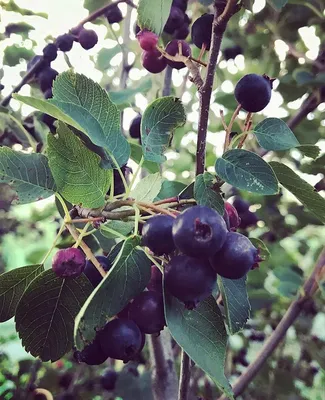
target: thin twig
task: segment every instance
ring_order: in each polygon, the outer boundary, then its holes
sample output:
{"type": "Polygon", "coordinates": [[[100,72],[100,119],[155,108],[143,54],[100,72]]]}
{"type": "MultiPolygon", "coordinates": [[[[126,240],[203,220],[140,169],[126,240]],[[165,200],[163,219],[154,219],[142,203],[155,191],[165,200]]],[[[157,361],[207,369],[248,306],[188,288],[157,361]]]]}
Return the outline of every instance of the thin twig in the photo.
{"type": "MultiPolygon", "coordinates": [[[[318,289],[318,282],[317,284],[318,277],[325,274],[325,247],[321,253],[310,276],[303,286],[303,293],[294,301],[293,301],[280,322],[272,334],[265,343],[255,359],[237,381],[233,386],[233,390],[235,397],[240,395],[261,369],[264,363],[281,342],[285,336],[287,331],[294,322],[304,308],[305,304],[308,302],[318,289]]],[[[228,398],[223,395],[217,400],[225,400],[228,398]]]]}
{"type": "MultiPolygon", "coordinates": [[[[253,113],[249,112],[246,117],[244,127],[244,132],[248,132],[250,130],[252,123],[252,114],[253,113]]],[[[237,147],[238,149],[242,148],[248,135],[249,134],[245,134],[241,139],[237,147]]]]}
{"type": "Polygon", "coordinates": [[[188,396],[190,387],[190,367],[191,361],[188,355],[183,351],[182,352],[181,359],[180,380],[178,399],[179,400],[188,400],[188,396]]]}
{"type": "Polygon", "coordinates": [[[169,96],[171,92],[171,90],[172,74],[173,70],[171,66],[167,65],[166,71],[165,72],[163,89],[162,94],[164,96],[169,96]]]}
{"type": "Polygon", "coordinates": [[[232,129],[234,123],[241,109],[241,104],[238,104],[232,116],[229,124],[226,130],[226,136],[224,146],[224,152],[228,149],[230,142],[230,136],[232,129]]]}

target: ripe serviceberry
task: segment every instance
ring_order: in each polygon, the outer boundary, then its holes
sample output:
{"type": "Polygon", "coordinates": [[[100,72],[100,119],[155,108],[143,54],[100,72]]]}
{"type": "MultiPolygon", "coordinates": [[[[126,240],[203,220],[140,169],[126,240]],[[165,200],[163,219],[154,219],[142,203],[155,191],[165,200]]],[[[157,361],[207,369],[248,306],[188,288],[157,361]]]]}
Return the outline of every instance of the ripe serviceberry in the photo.
{"type": "Polygon", "coordinates": [[[132,121],[129,129],[129,133],[132,138],[139,139],[141,136],[141,129],[140,131],[142,115],[137,115],[132,121]]]}
{"type": "MultiPolygon", "coordinates": [[[[183,40],[176,40],[176,39],[169,42],[166,47],[165,50],[168,54],[174,56],[179,53],[179,43],[181,46],[182,55],[186,57],[190,57],[191,55],[191,50],[189,45],[183,40]]],[[[173,68],[178,69],[178,70],[185,67],[185,64],[182,62],[178,62],[167,59],[167,63],[173,68]]]]}
{"type": "Polygon", "coordinates": [[[190,32],[189,24],[184,23],[181,27],[174,32],[174,37],[175,39],[184,40],[187,38],[190,32]]]}
{"type": "Polygon", "coordinates": [[[58,35],[56,42],[58,49],[64,52],[67,52],[71,50],[73,45],[74,39],[72,35],[70,34],[64,34],[59,36],[58,35]]]}
{"type": "Polygon", "coordinates": [[[93,30],[82,29],[79,34],[78,39],[78,40],[80,44],[84,49],[88,50],[92,48],[96,45],[98,41],[98,37],[96,32],[93,30]]]}
{"type": "Polygon", "coordinates": [[[45,93],[47,90],[52,88],[53,82],[57,76],[58,74],[58,72],[50,67],[46,67],[42,72],[40,72],[38,77],[40,86],[43,93],[45,93]]]}
{"type": "Polygon", "coordinates": [[[126,319],[115,319],[108,322],[99,334],[100,345],[104,354],[108,357],[123,360],[125,363],[133,358],[142,350],[144,343],[142,334],[139,328],[134,321],[126,319]]]}
{"type": "Polygon", "coordinates": [[[52,61],[54,61],[57,57],[57,47],[55,44],[51,43],[47,45],[46,45],[43,50],[43,55],[44,59],[45,59],[51,62],[52,61]]]}
{"type": "Polygon", "coordinates": [[[106,369],[103,373],[100,378],[101,387],[105,390],[109,391],[113,391],[115,389],[115,385],[118,377],[118,373],[115,371],[111,369],[106,369]]]}
{"type": "Polygon", "coordinates": [[[144,225],[142,229],[142,245],[147,247],[157,255],[170,254],[175,248],[173,239],[172,230],[174,219],[173,217],[166,215],[157,215],[150,218],[144,225]]]}
{"type": "Polygon", "coordinates": [[[156,265],[152,265],[151,268],[151,275],[150,280],[147,286],[147,289],[150,291],[155,291],[159,293],[162,293],[162,274],[158,267],[156,265]]]}
{"type": "Polygon", "coordinates": [[[233,200],[233,205],[236,209],[239,212],[237,213],[242,213],[247,211],[248,209],[249,211],[250,203],[246,201],[239,197],[235,197],[234,202],[233,200]]]}
{"type": "Polygon", "coordinates": [[[185,16],[184,17],[184,12],[177,7],[172,6],[170,12],[168,19],[164,27],[164,32],[171,34],[173,34],[175,31],[177,29],[183,24],[185,16]]]}
{"type": "MultiPolygon", "coordinates": [[[[97,287],[103,278],[102,276],[94,265],[89,259],[86,263],[85,270],[84,268],[84,273],[87,277],[94,287],[97,287]]],[[[110,266],[112,266],[107,257],[103,256],[97,256],[96,258],[106,272],[112,267],[110,266]]]]}
{"type": "Polygon", "coordinates": [[[242,54],[243,52],[242,48],[238,45],[234,45],[236,46],[225,48],[223,51],[223,55],[226,61],[230,60],[231,59],[235,59],[237,55],[242,54]]]}
{"type": "Polygon", "coordinates": [[[207,51],[210,49],[210,45],[212,33],[212,27],[214,16],[213,14],[204,14],[195,21],[192,26],[191,33],[192,40],[195,45],[199,48],[202,48],[204,44],[207,51]]]}
{"type": "Polygon", "coordinates": [[[97,335],[93,342],[89,344],[80,352],[76,352],[74,355],[77,361],[79,362],[83,362],[89,365],[99,365],[106,361],[108,357],[103,351],[100,345],[99,339],[97,335]]]}
{"type": "Polygon", "coordinates": [[[145,69],[152,73],[159,73],[163,71],[166,67],[167,65],[167,61],[165,57],[163,57],[161,53],[156,49],[157,50],[149,51],[144,51],[142,54],[142,64],[145,69]]]}
{"type": "Polygon", "coordinates": [[[189,1],[185,0],[173,0],[172,5],[172,6],[177,7],[183,11],[185,14],[187,7],[187,2],[189,1]]]}
{"type": "Polygon", "coordinates": [[[272,83],[274,80],[265,75],[261,76],[256,74],[248,74],[241,78],[238,82],[235,87],[234,95],[238,103],[241,104],[242,108],[248,112],[258,112],[262,110],[267,106],[270,101],[271,97],[272,83]]]}
{"type": "Polygon", "coordinates": [[[122,21],[123,20],[123,16],[121,11],[119,7],[116,5],[117,6],[113,6],[108,9],[105,15],[109,24],[118,23],[122,21]]]}
{"type": "Polygon", "coordinates": [[[255,264],[261,261],[259,254],[259,250],[255,248],[247,237],[241,234],[233,232],[229,232],[225,242],[221,250],[214,255],[210,260],[211,265],[220,276],[230,279],[239,279],[246,275],[248,271],[252,269],[255,264]]]}
{"type": "Polygon", "coordinates": [[[62,278],[75,278],[81,275],[84,270],[86,262],[85,255],[80,249],[76,248],[69,248],[67,249],[62,249],[57,252],[54,256],[52,262],[52,268],[56,275],[62,278]]]}
{"type": "Polygon", "coordinates": [[[164,309],[163,298],[162,294],[155,291],[145,291],[135,297],[129,308],[129,319],[133,320],[138,326],[142,332],[148,334],[159,333],[163,329],[166,324],[164,313],[164,309]]]}
{"type": "Polygon", "coordinates": [[[156,46],[158,42],[158,37],[155,33],[148,30],[143,30],[138,33],[137,33],[136,37],[139,42],[139,44],[142,49],[146,51],[152,51],[156,49],[156,46]]]}
{"type": "Polygon", "coordinates": [[[188,309],[192,309],[196,307],[198,303],[209,296],[215,288],[216,284],[216,274],[209,264],[209,260],[193,258],[184,255],[180,255],[172,258],[165,268],[164,275],[166,289],[175,297],[182,301],[188,309]]]}
{"type": "Polygon", "coordinates": [[[192,257],[206,258],[215,254],[222,246],[226,239],[227,231],[227,227],[224,220],[216,211],[205,206],[194,206],[183,211],[173,222],[172,232],[174,241],[176,247],[185,254],[192,257]]]}
{"type": "Polygon", "coordinates": [[[240,221],[239,228],[244,229],[246,229],[251,226],[255,226],[259,220],[256,214],[255,213],[248,210],[248,211],[241,213],[239,213],[240,217],[240,221]]]}

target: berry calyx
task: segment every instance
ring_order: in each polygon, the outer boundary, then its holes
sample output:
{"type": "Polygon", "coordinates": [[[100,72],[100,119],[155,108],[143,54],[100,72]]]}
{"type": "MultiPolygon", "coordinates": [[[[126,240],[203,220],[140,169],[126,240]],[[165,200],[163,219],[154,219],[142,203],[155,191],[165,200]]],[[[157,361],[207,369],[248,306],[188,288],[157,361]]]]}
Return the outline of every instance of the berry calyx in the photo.
{"type": "Polygon", "coordinates": [[[98,37],[96,32],[93,30],[82,29],[79,34],[78,39],[78,40],[80,44],[84,49],[88,50],[92,48],[96,45],[98,41],[98,37]]]}
{"type": "Polygon", "coordinates": [[[193,42],[198,48],[202,48],[204,44],[207,51],[208,50],[210,49],[210,45],[212,34],[212,27],[214,16],[213,14],[204,14],[200,17],[193,23],[191,31],[191,37],[193,42]]]}
{"type": "Polygon", "coordinates": [[[133,320],[138,326],[143,333],[150,334],[159,333],[163,329],[166,324],[164,313],[163,297],[162,294],[154,291],[145,291],[136,297],[131,304],[129,308],[129,319],[133,320]]]}
{"type": "Polygon", "coordinates": [[[146,51],[152,51],[156,49],[156,46],[158,42],[158,37],[155,33],[148,30],[143,30],[138,33],[137,33],[136,37],[139,42],[139,44],[142,49],[146,51]]]}
{"type": "Polygon", "coordinates": [[[105,390],[109,391],[113,391],[115,389],[115,385],[118,377],[118,373],[115,371],[110,369],[106,369],[103,373],[100,378],[101,387],[105,390]]]}
{"type": "Polygon", "coordinates": [[[118,23],[122,21],[123,20],[123,16],[121,11],[119,7],[117,5],[113,7],[110,7],[107,11],[105,15],[109,24],[118,23]]]}
{"type": "MultiPolygon", "coordinates": [[[[93,286],[93,287],[97,287],[102,280],[103,278],[97,269],[94,265],[89,259],[86,263],[85,270],[84,268],[84,273],[93,286]]],[[[110,269],[112,265],[110,263],[107,257],[103,256],[96,256],[96,258],[106,272],[110,269]]]]}
{"type": "Polygon", "coordinates": [[[64,34],[57,37],[56,44],[59,50],[64,51],[62,52],[67,52],[71,50],[73,45],[74,39],[72,35],[70,34],[64,34]]]}
{"type": "Polygon", "coordinates": [[[129,129],[129,133],[132,138],[139,139],[141,136],[141,129],[140,131],[142,115],[137,115],[132,121],[129,129]]]}
{"type": "Polygon", "coordinates": [[[86,262],[85,255],[80,249],[76,248],[70,248],[66,249],[62,249],[57,252],[54,256],[52,262],[52,268],[55,273],[58,277],[65,278],[75,278],[81,275],[84,270],[86,262]]]}
{"type": "Polygon", "coordinates": [[[152,51],[144,51],[141,58],[143,67],[152,73],[159,73],[163,71],[166,67],[167,65],[167,61],[165,57],[161,54],[159,50],[156,49],[152,51]]]}
{"type": "Polygon", "coordinates": [[[170,254],[175,248],[173,239],[172,230],[174,219],[173,217],[166,215],[157,215],[150,218],[144,225],[142,229],[142,245],[147,247],[157,255],[170,254]]]}
{"type": "Polygon", "coordinates": [[[237,101],[242,107],[245,111],[250,112],[258,112],[262,110],[267,106],[270,101],[271,97],[272,83],[274,79],[270,79],[268,76],[264,75],[263,76],[255,74],[247,74],[238,81],[236,85],[234,94],[237,101]]]}
{"type": "Polygon", "coordinates": [[[47,45],[46,45],[43,50],[43,55],[46,60],[50,61],[50,62],[55,60],[57,57],[57,47],[55,44],[51,43],[47,45]]]}
{"type": "Polygon", "coordinates": [[[98,336],[96,336],[93,342],[89,344],[80,352],[75,352],[74,356],[78,362],[83,362],[89,365],[99,365],[106,361],[108,357],[103,351],[101,348],[98,336]]]}
{"type": "Polygon", "coordinates": [[[115,319],[108,322],[99,334],[100,345],[104,354],[109,357],[122,360],[126,362],[134,358],[142,349],[144,344],[142,334],[139,328],[134,321],[126,319],[115,319]]]}
{"type": "Polygon", "coordinates": [[[240,224],[241,220],[236,209],[233,205],[228,202],[225,202],[224,205],[225,207],[224,218],[228,228],[228,230],[232,231],[236,231],[240,224]]]}
{"type": "Polygon", "coordinates": [[[229,232],[225,242],[221,250],[214,255],[210,260],[211,265],[216,272],[216,273],[225,278],[232,279],[239,279],[246,275],[253,267],[257,263],[261,260],[259,256],[259,250],[255,248],[248,238],[241,234],[234,232],[229,232]]]}
{"type": "Polygon", "coordinates": [[[194,206],[183,211],[174,221],[172,231],[174,242],[177,248],[185,254],[192,257],[206,258],[215,254],[222,246],[226,239],[227,231],[227,227],[223,218],[215,211],[205,206],[194,206]]]}
{"type": "Polygon", "coordinates": [[[182,301],[188,309],[192,309],[196,307],[198,303],[208,297],[214,289],[216,285],[216,273],[211,267],[208,260],[189,257],[184,255],[180,255],[172,258],[165,268],[164,274],[165,286],[168,291],[175,297],[182,301]]]}
{"type": "MultiPolygon", "coordinates": [[[[191,55],[191,51],[190,47],[186,41],[182,40],[171,40],[167,45],[165,49],[165,50],[169,55],[174,56],[179,53],[179,45],[181,45],[181,49],[182,55],[186,57],[190,57],[191,55]]],[[[179,70],[185,67],[185,64],[182,62],[178,62],[167,59],[167,64],[171,66],[171,67],[179,70]]]]}

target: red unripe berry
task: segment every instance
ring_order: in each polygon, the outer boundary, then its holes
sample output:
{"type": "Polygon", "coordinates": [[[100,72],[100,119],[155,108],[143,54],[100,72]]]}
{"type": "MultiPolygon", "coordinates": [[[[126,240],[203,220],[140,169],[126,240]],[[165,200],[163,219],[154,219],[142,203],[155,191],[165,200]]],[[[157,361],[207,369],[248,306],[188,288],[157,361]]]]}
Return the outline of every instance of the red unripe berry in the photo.
{"type": "Polygon", "coordinates": [[[147,51],[152,51],[155,49],[158,42],[158,37],[156,34],[152,32],[147,30],[144,30],[139,32],[136,36],[139,42],[140,47],[144,50],[147,51]]]}
{"type": "Polygon", "coordinates": [[[54,255],[52,263],[52,268],[56,275],[62,278],[75,278],[81,275],[84,270],[86,262],[85,255],[80,249],[76,248],[70,248],[66,249],[61,249],[54,255]]]}

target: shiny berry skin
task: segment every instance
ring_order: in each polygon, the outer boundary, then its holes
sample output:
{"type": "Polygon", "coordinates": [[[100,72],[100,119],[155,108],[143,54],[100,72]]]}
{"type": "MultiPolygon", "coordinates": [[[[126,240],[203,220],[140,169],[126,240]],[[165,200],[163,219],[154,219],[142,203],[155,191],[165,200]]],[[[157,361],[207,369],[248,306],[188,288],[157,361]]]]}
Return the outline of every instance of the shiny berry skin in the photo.
{"type": "Polygon", "coordinates": [[[141,30],[136,36],[137,39],[141,48],[146,51],[152,51],[156,49],[156,46],[158,42],[158,37],[155,33],[148,30],[141,30]]]}
{"type": "Polygon", "coordinates": [[[118,23],[122,21],[123,20],[123,16],[121,11],[119,7],[117,5],[114,7],[110,7],[107,11],[105,15],[109,24],[118,23]]]}
{"type": "Polygon", "coordinates": [[[141,115],[137,115],[132,121],[129,129],[129,133],[131,137],[137,139],[141,137],[141,132],[140,128],[141,126],[141,122],[142,116],[141,115]]]}
{"type": "Polygon", "coordinates": [[[52,268],[56,275],[62,278],[75,278],[81,275],[84,270],[86,262],[85,255],[80,249],[76,248],[69,248],[67,249],[62,249],[57,252],[54,256],[52,262],[52,268]]]}
{"type": "Polygon", "coordinates": [[[143,348],[143,337],[139,328],[134,321],[126,319],[115,319],[108,322],[99,334],[100,345],[104,354],[108,357],[125,361],[126,362],[134,358],[143,348]]]}
{"type": "Polygon", "coordinates": [[[225,202],[224,205],[225,207],[224,218],[226,222],[228,229],[228,230],[233,231],[237,231],[235,230],[239,227],[241,220],[236,209],[233,205],[228,202],[225,202]]]}
{"type": "Polygon", "coordinates": [[[271,97],[272,85],[272,80],[265,75],[261,76],[256,74],[247,74],[238,81],[235,87],[234,95],[237,101],[242,107],[245,111],[250,112],[258,112],[262,110],[267,106],[270,101],[271,97]]]}
{"type": "Polygon", "coordinates": [[[175,248],[173,239],[172,230],[174,219],[173,217],[166,215],[157,215],[150,218],[144,225],[142,229],[142,245],[147,247],[153,252],[157,255],[170,254],[175,248]]]}
{"type": "Polygon", "coordinates": [[[98,37],[96,32],[93,30],[82,29],[79,34],[78,39],[78,40],[80,44],[84,49],[88,50],[92,48],[96,45],[98,41],[98,37]]]}
{"type": "Polygon", "coordinates": [[[155,291],[159,293],[162,293],[162,274],[158,267],[156,265],[152,265],[151,268],[151,277],[149,282],[147,286],[147,289],[150,291],[155,291]]]}
{"type": "Polygon", "coordinates": [[[195,21],[192,26],[191,33],[192,40],[195,45],[199,48],[203,48],[202,47],[204,43],[206,47],[206,51],[210,49],[210,45],[212,33],[212,27],[214,16],[213,14],[204,14],[195,21]]]}
{"type": "Polygon", "coordinates": [[[78,361],[83,362],[89,365],[99,365],[106,361],[108,357],[106,355],[102,350],[99,341],[97,335],[93,342],[87,345],[81,352],[77,352],[77,354],[75,354],[75,357],[78,361]]]}
{"type": "Polygon", "coordinates": [[[164,27],[164,32],[171,34],[173,34],[175,31],[177,29],[183,24],[185,16],[183,11],[181,10],[177,7],[172,6],[170,12],[168,19],[164,27]]]}
{"type": "MultiPolygon", "coordinates": [[[[87,260],[86,265],[84,271],[84,273],[93,286],[93,287],[97,287],[102,280],[103,278],[92,262],[89,260],[87,260]]],[[[112,265],[110,263],[107,257],[103,256],[97,256],[96,258],[106,272],[110,269],[112,265]]]]}
{"type": "Polygon", "coordinates": [[[64,51],[62,52],[67,52],[71,50],[73,45],[74,39],[72,35],[70,34],[64,34],[57,37],[56,44],[59,50],[64,51]]]}
{"type": "Polygon", "coordinates": [[[118,377],[118,373],[116,371],[109,369],[108,369],[104,371],[100,378],[101,387],[105,390],[109,391],[113,391],[115,387],[116,382],[118,377]]]}
{"type": "Polygon", "coordinates": [[[175,39],[184,40],[187,38],[190,32],[190,30],[189,25],[184,23],[181,27],[174,32],[174,37],[175,39]]]}
{"type": "Polygon", "coordinates": [[[177,216],[173,223],[172,233],[175,245],[180,251],[187,255],[192,257],[207,258],[215,254],[222,246],[226,239],[227,231],[227,227],[223,218],[215,211],[205,206],[195,206],[187,209],[177,216]]]}
{"type": "Polygon", "coordinates": [[[216,286],[216,273],[211,267],[208,260],[194,258],[183,255],[179,255],[172,258],[165,268],[164,277],[165,286],[168,292],[181,301],[184,302],[186,308],[191,309],[195,308],[200,301],[202,301],[210,295],[216,286]]]}
{"type": "Polygon", "coordinates": [[[43,69],[43,71],[39,73],[38,79],[42,91],[44,94],[47,90],[52,88],[53,82],[56,78],[58,74],[58,72],[50,67],[46,67],[48,68],[43,69]]]}
{"type": "Polygon", "coordinates": [[[143,67],[150,72],[155,74],[161,72],[165,69],[167,65],[167,61],[158,50],[155,50],[151,51],[144,51],[142,54],[141,58],[143,67]]]}
{"type": "Polygon", "coordinates": [[[47,45],[46,45],[43,50],[43,55],[46,60],[50,61],[54,61],[57,57],[57,47],[55,44],[51,43],[47,45]]]}
{"type": "Polygon", "coordinates": [[[164,313],[164,309],[163,298],[162,294],[154,291],[145,291],[135,297],[129,308],[129,319],[133,320],[138,326],[143,333],[150,334],[159,333],[163,329],[166,324],[164,313]]]}
{"type": "MultiPolygon", "coordinates": [[[[181,43],[182,51],[182,55],[186,57],[192,56],[191,55],[191,50],[189,44],[182,40],[171,40],[167,45],[165,49],[166,52],[170,55],[174,56],[179,53],[178,49],[179,43],[181,43]]],[[[185,64],[182,62],[177,62],[167,59],[167,62],[171,67],[179,70],[185,67],[185,64]]]]}
{"type": "Polygon", "coordinates": [[[246,275],[248,271],[252,269],[253,265],[260,261],[258,254],[259,252],[252,244],[248,238],[241,234],[234,232],[228,232],[226,241],[221,250],[214,255],[214,257],[210,258],[210,262],[216,273],[225,278],[232,279],[239,279],[246,275]]]}

